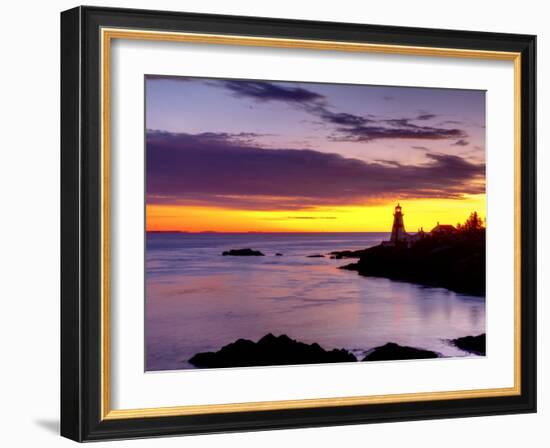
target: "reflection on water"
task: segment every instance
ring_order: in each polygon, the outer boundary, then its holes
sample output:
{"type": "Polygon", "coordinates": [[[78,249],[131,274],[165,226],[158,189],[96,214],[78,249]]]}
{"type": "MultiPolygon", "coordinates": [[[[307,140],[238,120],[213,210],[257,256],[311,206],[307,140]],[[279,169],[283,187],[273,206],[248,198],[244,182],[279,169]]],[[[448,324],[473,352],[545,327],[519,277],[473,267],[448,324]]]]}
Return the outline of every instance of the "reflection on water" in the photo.
{"type": "Polygon", "coordinates": [[[347,348],[359,357],[367,350],[390,341],[436,351],[446,356],[465,356],[463,352],[448,344],[448,339],[485,332],[485,302],[483,298],[456,293],[440,288],[431,288],[380,278],[361,277],[354,272],[336,268],[351,261],[325,258],[307,258],[307,255],[345,249],[359,249],[377,244],[388,236],[382,233],[347,234],[148,234],[146,261],[146,370],[159,370],[193,368],[186,361],[197,352],[215,350],[240,338],[256,340],[270,332],[276,335],[283,334],[307,343],[318,342],[323,348],[347,348]],[[261,250],[266,257],[221,257],[222,250],[245,247],[261,250]],[[278,251],[284,256],[274,256],[278,251]]]}

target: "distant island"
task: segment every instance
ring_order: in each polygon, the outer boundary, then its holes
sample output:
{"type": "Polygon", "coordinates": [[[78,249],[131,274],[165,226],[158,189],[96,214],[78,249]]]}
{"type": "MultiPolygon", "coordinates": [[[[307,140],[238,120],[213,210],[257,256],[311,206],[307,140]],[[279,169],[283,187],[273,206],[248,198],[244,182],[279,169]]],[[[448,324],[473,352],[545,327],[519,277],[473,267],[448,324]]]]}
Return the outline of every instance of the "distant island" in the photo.
{"type": "Polygon", "coordinates": [[[225,251],[221,254],[224,256],[265,256],[262,252],[258,250],[254,250],[250,248],[245,248],[243,249],[233,249],[226,251],[225,251]]]}
{"type": "Polygon", "coordinates": [[[336,259],[357,258],[357,262],[342,266],[342,269],[357,271],[360,275],[387,278],[394,280],[411,282],[434,287],[443,287],[456,292],[480,296],[484,296],[486,287],[485,262],[485,228],[476,212],[472,213],[465,223],[456,226],[439,224],[428,234],[421,229],[418,233],[411,235],[404,231],[401,208],[398,204],[395,210],[391,239],[371,248],[355,251],[336,251],[331,253],[331,257],[336,259]]]}

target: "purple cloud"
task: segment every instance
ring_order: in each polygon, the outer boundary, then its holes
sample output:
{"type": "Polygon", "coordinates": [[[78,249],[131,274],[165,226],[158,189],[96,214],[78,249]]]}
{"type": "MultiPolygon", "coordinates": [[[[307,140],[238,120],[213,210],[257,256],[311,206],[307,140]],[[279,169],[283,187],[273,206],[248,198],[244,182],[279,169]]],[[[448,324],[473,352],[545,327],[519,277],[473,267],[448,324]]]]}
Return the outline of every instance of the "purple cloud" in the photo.
{"type": "Polygon", "coordinates": [[[299,87],[288,87],[264,81],[232,80],[222,81],[222,86],[229,90],[237,97],[246,97],[254,99],[258,101],[278,101],[302,103],[307,102],[323,100],[324,96],[310,90],[299,87]]]}
{"type": "Polygon", "coordinates": [[[463,139],[460,139],[453,143],[452,142],[452,146],[468,146],[469,144],[469,142],[463,139]]]}
{"type": "Polygon", "coordinates": [[[421,114],[416,117],[416,120],[421,120],[421,121],[425,120],[429,120],[437,117],[436,116],[435,114],[431,114],[425,113],[427,114],[421,114]]]}
{"type": "Polygon", "coordinates": [[[370,125],[362,125],[346,127],[339,127],[329,138],[334,141],[366,142],[383,139],[405,139],[428,140],[434,140],[453,139],[467,136],[465,132],[459,129],[452,129],[424,126],[419,126],[411,124],[408,119],[393,119],[391,120],[385,120],[390,126],[370,125]]]}
{"type": "Polygon", "coordinates": [[[445,128],[429,126],[422,126],[412,123],[413,120],[427,120],[436,116],[432,114],[420,115],[413,119],[409,118],[375,119],[372,115],[364,116],[349,113],[335,112],[330,111],[327,106],[321,104],[305,105],[306,110],[315,115],[325,123],[337,126],[329,138],[334,141],[368,142],[373,140],[388,139],[403,139],[434,140],[453,139],[467,137],[466,133],[462,130],[454,128],[445,128]]]}
{"type": "Polygon", "coordinates": [[[310,107],[307,110],[320,118],[323,122],[337,125],[346,126],[361,126],[374,121],[370,118],[349,113],[341,112],[332,112],[322,105],[310,107]]]}
{"type": "Polygon", "coordinates": [[[461,198],[466,194],[483,193],[485,188],[484,179],[485,165],[473,163],[461,157],[442,154],[428,154],[426,163],[415,165],[406,165],[394,162],[390,163],[367,162],[338,155],[309,150],[279,149],[268,149],[250,145],[244,145],[220,134],[215,139],[212,132],[207,135],[177,134],[149,131],[147,135],[147,203],[207,205],[260,210],[299,210],[321,205],[365,204],[385,197],[418,198],[461,198]]]}
{"type": "Polygon", "coordinates": [[[365,142],[383,139],[410,139],[431,140],[454,139],[466,137],[466,133],[461,129],[424,126],[420,126],[410,122],[415,120],[424,121],[435,118],[436,114],[422,113],[414,118],[378,119],[371,115],[366,116],[343,112],[333,112],[326,102],[326,97],[311,90],[301,87],[288,87],[267,81],[227,80],[229,81],[217,81],[218,84],[232,92],[235,96],[251,98],[260,101],[280,101],[293,104],[320,119],[323,123],[337,126],[330,138],[335,141],[344,141],[365,142]]]}
{"type": "MultiPolygon", "coordinates": [[[[351,142],[369,142],[374,140],[405,139],[428,140],[463,139],[468,136],[462,129],[430,126],[421,126],[411,122],[416,121],[425,121],[435,118],[435,114],[423,111],[415,117],[410,118],[380,118],[370,114],[360,115],[346,112],[332,111],[325,96],[307,88],[269,81],[247,80],[231,80],[212,79],[203,81],[211,85],[225,89],[235,97],[252,99],[258,102],[266,102],[273,101],[287,103],[312,115],[323,124],[327,126],[332,133],[328,138],[334,141],[351,142]]],[[[185,82],[199,78],[175,77],[168,77],[161,75],[147,75],[147,79],[170,79],[185,82]]]]}

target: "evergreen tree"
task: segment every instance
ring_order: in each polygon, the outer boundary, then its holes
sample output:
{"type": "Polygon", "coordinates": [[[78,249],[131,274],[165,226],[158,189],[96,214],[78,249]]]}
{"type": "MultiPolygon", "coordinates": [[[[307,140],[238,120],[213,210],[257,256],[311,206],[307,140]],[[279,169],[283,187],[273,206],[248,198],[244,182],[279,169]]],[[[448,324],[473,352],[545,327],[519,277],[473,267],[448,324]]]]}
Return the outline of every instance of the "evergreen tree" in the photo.
{"type": "Polygon", "coordinates": [[[480,230],[483,229],[483,221],[480,217],[476,211],[475,211],[471,213],[469,217],[464,224],[460,229],[467,232],[475,232],[480,230]]]}

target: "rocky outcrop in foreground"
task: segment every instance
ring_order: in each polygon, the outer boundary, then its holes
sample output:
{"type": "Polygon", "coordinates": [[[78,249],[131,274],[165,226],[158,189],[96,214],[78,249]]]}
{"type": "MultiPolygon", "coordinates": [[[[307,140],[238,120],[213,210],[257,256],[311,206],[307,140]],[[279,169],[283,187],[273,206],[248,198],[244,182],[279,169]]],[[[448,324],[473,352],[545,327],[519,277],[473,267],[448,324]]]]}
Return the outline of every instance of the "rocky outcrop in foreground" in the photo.
{"type": "MultiPolygon", "coordinates": [[[[287,335],[275,336],[270,333],[263,337],[257,342],[245,339],[240,339],[223,347],[218,352],[203,352],[195,355],[188,361],[197,368],[247,367],[260,366],[314,364],[345,362],[356,362],[357,358],[350,352],[344,349],[325,350],[316,343],[308,344],[291,339],[287,335]]],[[[436,358],[440,356],[438,353],[418,348],[403,346],[391,342],[382,346],[373,348],[361,361],[379,361],[436,358]]]]}
{"type": "Polygon", "coordinates": [[[455,339],[450,341],[458,348],[464,351],[481,356],[485,356],[486,352],[486,334],[481,334],[477,336],[468,336],[455,339]]]}
{"type": "Polygon", "coordinates": [[[252,248],[245,248],[243,249],[232,249],[228,251],[225,251],[221,254],[224,256],[264,256],[264,255],[261,251],[250,249],[252,248]]]}
{"type": "Polygon", "coordinates": [[[194,355],[189,361],[192,365],[201,368],[244,367],[279,365],[308,364],[344,362],[357,362],[356,356],[344,349],[334,349],[330,351],[325,350],[316,343],[310,344],[299,342],[283,335],[277,337],[272,334],[267,334],[257,342],[241,339],[223,347],[218,352],[205,352],[194,355]]]}
{"type": "Polygon", "coordinates": [[[405,346],[401,346],[395,343],[390,342],[382,346],[376,347],[365,356],[362,361],[377,361],[400,360],[422,359],[437,358],[441,356],[438,353],[428,350],[405,346]]]}

